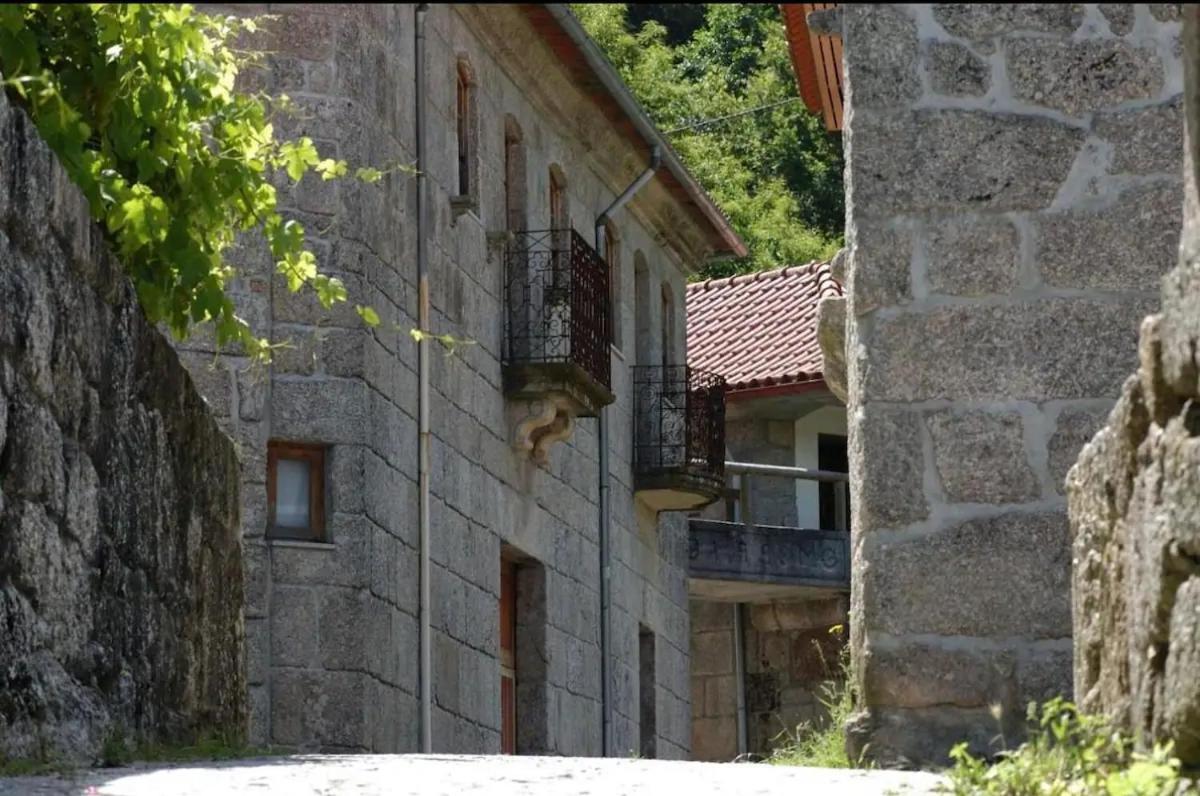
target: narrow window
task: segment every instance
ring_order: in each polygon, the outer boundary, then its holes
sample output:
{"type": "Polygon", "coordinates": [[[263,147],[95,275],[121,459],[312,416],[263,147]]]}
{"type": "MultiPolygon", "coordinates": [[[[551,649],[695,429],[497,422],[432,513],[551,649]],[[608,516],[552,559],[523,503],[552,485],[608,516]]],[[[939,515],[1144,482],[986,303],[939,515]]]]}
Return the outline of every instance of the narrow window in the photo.
{"type": "Polygon", "coordinates": [[[655,671],[656,640],[653,631],[644,625],[639,625],[639,690],[640,712],[640,754],[642,758],[651,759],[656,758],[656,748],[657,728],[656,724],[657,704],[656,678],[655,671]]]}
{"type": "Polygon", "coordinates": [[[660,337],[662,346],[661,361],[664,371],[664,378],[666,378],[666,369],[674,363],[675,333],[675,323],[672,292],[670,286],[664,282],[661,289],[661,333],[660,337]]]}
{"type": "Polygon", "coordinates": [[[325,541],[324,493],[325,489],[325,450],[324,446],[278,442],[268,444],[268,537],[312,541],[325,541]]]}
{"type": "Polygon", "coordinates": [[[501,704],[501,753],[506,754],[515,754],[517,750],[516,700],[517,686],[516,659],[516,596],[517,592],[516,575],[516,565],[511,561],[502,559],[501,566],[499,613],[500,690],[501,704]]]}
{"type": "Polygon", "coordinates": [[[526,180],[525,157],[522,132],[516,121],[510,116],[506,118],[504,147],[505,213],[507,231],[512,232],[524,231],[528,228],[527,221],[526,180]]]}
{"type": "Polygon", "coordinates": [[[457,149],[458,175],[458,193],[460,197],[468,197],[472,195],[471,173],[472,138],[473,102],[470,77],[467,66],[460,61],[457,72],[457,149]]]}
{"type": "Polygon", "coordinates": [[[552,168],[550,172],[550,186],[549,200],[551,228],[555,230],[566,229],[569,225],[567,220],[565,190],[565,180],[557,169],[552,168]]]}
{"type": "MultiPolygon", "coordinates": [[[[820,482],[818,486],[819,504],[819,523],[821,529],[834,530],[850,530],[849,508],[849,496],[846,482],[820,482]]],[[[846,436],[831,434],[818,434],[818,469],[835,472],[848,473],[848,448],[846,436]]]]}
{"type": "Polygon", "coordinates": [[[652,291],[649,268],[643,253],[639,249],[634,256],[635,300],[635,333],[632,343],[635,349],[635,361],[638,366],[649,366],[655,363],[652,355],[653,345],[653,328],[651,315],[652,291]]]}
{"type": "Polygon", "coordinates": [[[621,273],[619,257],[619,241],[613,225],[610,221],[604,227],[604,249],[605,259],[608,271],[610,295],[610,309],[609,318],[611,329],[610,338],[614,347],[621,350],[621,328],[622,324],[620,311],[621,291],[621,273]]]}
{"type": "Polygon", "coordinates": [[[556,165],[550,168],[549,195],[550,227],[552,231],[552,283],[555,289],[555,300],[565,300],[565,295],[558,295],[569,285],[570,251],[570,232],[571,226],[568,213],[565,177],[556,165]]]}

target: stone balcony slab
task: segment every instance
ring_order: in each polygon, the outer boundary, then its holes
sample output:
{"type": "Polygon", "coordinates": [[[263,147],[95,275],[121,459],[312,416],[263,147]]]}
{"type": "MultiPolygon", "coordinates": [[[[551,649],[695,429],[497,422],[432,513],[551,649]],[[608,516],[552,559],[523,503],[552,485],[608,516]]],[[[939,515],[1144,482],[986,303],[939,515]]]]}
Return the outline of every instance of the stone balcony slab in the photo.
{"type": "Polygon", "coordinates": [[[803,529],[764,525],[748,526],[738,523],[692,518],[689,530],[689,575],[691,596],[705,599],[750,602],[773,599],[793,599],[823,596],[850,591],[850,537],[845,531],[803,529]]]}

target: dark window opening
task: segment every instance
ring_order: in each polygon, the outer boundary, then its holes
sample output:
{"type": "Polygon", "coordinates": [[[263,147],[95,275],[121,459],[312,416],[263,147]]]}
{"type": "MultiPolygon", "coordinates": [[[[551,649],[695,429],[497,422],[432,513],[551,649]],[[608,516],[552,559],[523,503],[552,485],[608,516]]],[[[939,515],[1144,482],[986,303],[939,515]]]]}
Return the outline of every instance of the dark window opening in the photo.
{"type": "Polygon", "coordinates": [[[644,625],[639,625],[639,690],[640,712],[640,757],[648,759],[656,758],[657,726],[656,722],[657,706],[656,676],[655,671],[656,641],[654,632],[644,625]]]}
{"type": "MultiPolygon", "coordinates": [[[[819,482],[819,517],[821,529],[850,530],[850,521],[849,493],[846,483],[819,482]]],[[[848,473],[848,448],[846,435],[818,434],[818,469],[835,472],[848,473]]]]}
{"type": "Polygon", "coordinates": [[[516,661],[516,565],[511,560],[501,560],[499,615],[500,626],[499,633],[501,718],[501,753],[506,754],[515,754],[517,749],[516,700],[517,676],[516,661]]]}
{"type": "Polygon", "coordinates": [[[471,177],[470,160],[472,148],[471,136],[472,132],[471,127],[472,102],[470,78],[466,66],[460,63],[457,75],[457,150],[458,172],[458,194],[465,197],[471,195],[471,177]]]}

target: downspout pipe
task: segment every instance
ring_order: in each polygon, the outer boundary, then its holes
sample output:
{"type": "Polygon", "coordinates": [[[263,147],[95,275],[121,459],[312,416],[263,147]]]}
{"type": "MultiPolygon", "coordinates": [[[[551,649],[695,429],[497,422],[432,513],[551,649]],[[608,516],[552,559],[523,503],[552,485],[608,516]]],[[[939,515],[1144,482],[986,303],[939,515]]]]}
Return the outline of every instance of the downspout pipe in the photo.
{"type": "MultiPolygon", "coordinates": [[[[421,750],[427,754],[432,752],[432,667],[430,553],[430,491],[431,460],[429,343],[427,334],[422,334],[418,340],[418,378],[419,584],[419,687],[421,750]]],[[[417,241],[418,329],[424,333],[430,331],[430,299],[427,250],[428,214],[426,175],[427,163],[425,117],[426,91],[425,22],[429,4],[417,4],[415,11],[415,114],[417,241]]]]}
{"type": "MultiPolygon", "coordinates": [[[[607,417],[608,407],[602,407],[599,412],[597,433],[599,450],[598,457],[599,474],[598,479],[600,583],[601,683],[602,756],[612,756],[614,749],[611,713],[611,641],[610,618],[611,593],[610,502],[611,482],[609,458],[609,439],[607,417]]],[[[596,218],[594,229],[595,248],[603,261],[607,258],[605,227],[610,218],[632,199],[654,175],[662,165],[662,154],[659,144],[652,144],[650,165],[596,218]]],[[[613,315],[610,307],[610,324],[613,315]]]]}

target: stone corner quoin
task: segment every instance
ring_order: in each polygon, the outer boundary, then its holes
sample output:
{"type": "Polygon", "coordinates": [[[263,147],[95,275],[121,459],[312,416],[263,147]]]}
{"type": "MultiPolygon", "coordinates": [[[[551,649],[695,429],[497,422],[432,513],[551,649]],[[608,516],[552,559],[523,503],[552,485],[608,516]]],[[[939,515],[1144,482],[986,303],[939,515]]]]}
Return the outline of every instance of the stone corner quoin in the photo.
{"type": "Polygon", "coordinates": [[[865,685],[863,711],[851,725],[851,744],[881,763],[919,764],[945,761],[951,743],[967,739],[977,753],[988,751],[997,732],[987,709],[1000,704],[1007,729],[1018,731],[1026,699],[1071,693],[1071,553],[1063,479],[1082,446],[1100,426],[1136,363],[1140,319],[1158,309],[1158,282],[1174,263],[1182,203],[1182,67],[1177,6],[938,4],[844,8],[848,238],[846,350],[854,529],[854,653],[865,685]],[[984,673],[965,663],[973,656],[995,662],[984,673]]]}

